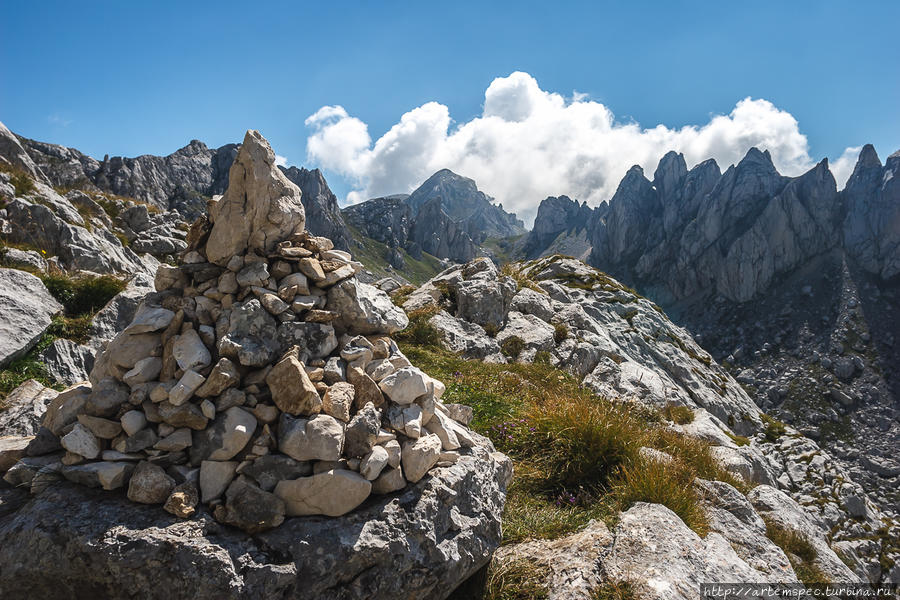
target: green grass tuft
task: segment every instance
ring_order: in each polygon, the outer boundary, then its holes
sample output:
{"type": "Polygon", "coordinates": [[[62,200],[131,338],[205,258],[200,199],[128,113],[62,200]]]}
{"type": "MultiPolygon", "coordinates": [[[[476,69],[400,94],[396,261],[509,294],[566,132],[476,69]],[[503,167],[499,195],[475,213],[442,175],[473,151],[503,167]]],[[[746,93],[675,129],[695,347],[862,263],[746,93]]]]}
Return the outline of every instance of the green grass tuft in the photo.
{"type": "Polygon", "coordinates": [[[554,326],[554,340],[557,345],[561,343],[568,338],[569,334],[569,329],[564,323],[559,323],[554,326]]]}
{"type": "Polygon", "coordinates": [[[547,598],[548,594],[543,575],[537,565],[527,560],[522,559],[512,561],[492,569],[489,573],[482,600],[541,600],[547,598]]]}
{"type": "Polygon", "coordinates": [[[612,487],[614,493],[623,511],[637,502],[661,504],[676,513],[686,525],[700,535],[704,537],[709,530],[709,525],[697,493],[693,486],[695,475],[693,470],[679,461],[665,461],[649,459],[638,461],[623,467],[612,487]]]}
{"type": "Polygon", "coordinates": [[[417,310],[412,311],[408,314],[409,320],[409,324],[407,328],[400,332],[394,334],[395,339],[399,341],[414,344],[425,347],[439,347],[441,340],[441,334],[434,326],[429,323],[429,319],[440,311],[439,307],[435,305],[430,305],[417,310]]]}
{"type": "Polygon", "coordinates": [[[63,273],[53,273],[40,275],[44,284],[50,292],[65,307],[67,315],[78,316],[94,313],[104,307],[108,301],[126,288],[127,282],[116,277],[108,275],[96,276],[73,276],[63,273]]]}
{"type": "Polygon", "coordinates": [[[524,341],[517,336],[511,336],[502,341],[500,347],[502,353],[507,357],[516,360],[524,349],[524,341]]]}
{"type": "Polygon", "coordinates": [[[761,413],[760,416],[765,426],[764,433],[766,440],[773,443],[775,442],[786,433],[786,427],[784,423],[766,414],[761,413]]]}

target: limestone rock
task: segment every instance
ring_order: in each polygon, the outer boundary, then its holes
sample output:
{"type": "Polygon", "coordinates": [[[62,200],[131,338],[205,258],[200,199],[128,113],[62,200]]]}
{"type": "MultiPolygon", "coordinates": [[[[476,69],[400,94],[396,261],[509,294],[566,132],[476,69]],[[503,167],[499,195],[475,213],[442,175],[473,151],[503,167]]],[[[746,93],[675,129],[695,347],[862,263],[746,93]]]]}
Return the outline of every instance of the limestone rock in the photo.
{"type": "Polygon", "coordinates": [[[271,391],[273,400],[280,410],[291,415],[312,415],[320,412],[322,408],[322,399],[307,375],[304,364],[293,353],[286,356],[274,366],[266,377],[266,381],[271,391]]]}
{"type": "Polygon", "coordinates": [[[367,403],[351,420],[345,429],[344,454],[349,458],[362,458],[371,452],[380,429],[381,417],[381,412],[376,409],[373,404],[367,403]]]}
{"type": "Polygon", "coordinates": [[[393,304],[387,294],[377,288],[354,279],[347,279],[329,289],[326,308],[340,315],[333,324],[340,329],[360,334],[392,333],[406,328],[409,322],[404,311],[393,304]]]}
{"type": "Polygon", "coordinates": [[[277,242],[283,240],[290,234],[302,232],[305,224],[305,216],[299,188],[288,180],[275,165],[275,155],[264,138],[257,131],[248,131],[229,173],[229,187],[223,199],[216,203],[210,215],[213,226],[206,248],[208,260],[224,266],[233,255],[243,254],[247,249],[265,254],[272,252],[277,242]]]}
{"type": "Polygon", "coordinates": [[[225,505],[216,509],[216,518],[220,521],[238,528],[249,533],[258,533],[281,525],[284,520],[285,510],[285,503],[277,496],[242,480],[236,479],[229,486],[226,492],[226,500],[225,505]]]}
{"type": "Polygon", "coordinates": [[[30,350],[50,325],[52,316],[62,310],[62,306],[57,302],[38,278],[32,274],[14,269],[0,268],[0,368],[30,350]]]}
{"type": "Polygon", "coordinates": [[[196,511],[196,507],[200,501],[199,491],[195,482],[187,481],[175,487],[163,506],[164,510],[178,517],[185,518],[189,518],[194,515],[196,511]]]}
{"type": "Polygon", "coordinates": [[[62,384],[69,385],[88,380],[88,376],[94,365],[95,353],[91,348],[74,342],[70,340],[61,338],[56,340],[38,355],[39,360],[45,365],[51,377],[62,384]]]}
{"type": "Polygon", "coordinates": [[[124,487],[128,482],[135,467],[133,463],[121,462],[103,461],[78,465],[64,466],[60,471],[65,478],[76,483],[90,487],[100,487],[105,490],[114,490],[124,487]]]}
{"type": "Polygon", "coordinates": [[[232,310],[228,333],[218,342],[218,349],[220,354],[238,362],[242,365],[252,367],[261,367],[273,360],[278,349],[276,338],[276,324],[273,318],[261,305],[258,300],[254,299],[240,304],[236,304],[232,310]]]}
{"type": "Polygon", "coordinates": [[[255,432],[257,424],[257,419],[243,408],[233,407],[220,414],[202,431],[198,431],[193,434],[193,440],[191,448],[191,462],[196,465],[205,460],[214,461],[228,461],[238,454],[247,444],[255,432]]]}
{"type": "Polygon", "coordinates": [[[238,385],[240,381],[240,374],[233,362],[224,357],[219,359],[212,371],[203,384],[195,391],[195,395],[200,398],[208,398],[221,395],[228,388],[238,385]]]}
{"type": "Polygon", "coordinates": [[[105,596],[118,597],[124,588],[151,598],[193,598],[197,599],[326,596],[340,588],[348,600],[388,600],[404,595],[441,596],[486,564],[500,540],[500,518],[507,481],[500,466],[484,454],[461,457],[460,462],[395,495],[374,497],[356,511],[338,519],[288,519],[279,527],[264,534],[265,540],[229,528],[212,530],[209,517],[201,513],[196,520],[182,521],[154,507],[135,505],[122,498],[70,484],[55,485],[11,513],[0,514],[0,536],[4,541],[4,551],[0,556],[0,595],[7,597],[66,597],[88,587],[105,596]],[[104,564],[109,568],[82,570],[76,581],[70,578],[72,564],[104,564]],[[365,572],[367,585],[357,588],[346,585],[346,577],[365,572]],[[236,578],[238,555],[251,559],[244,567],[254,576],[236,578]],[[119,526],[116,536],[106,534],[113,523],[119,526]],[[307,583],[302,591],[296,589],[297,580],[307,583]],[[457,528],[461,515],[469,526],[457,528]],[[447,492],[453,492],[453,503],[446,503],[447,492]],[[308,556],[320,556],[323,560],[307,561],[308,556]],[[34,557],[29,562],[14,558],[23,556],[34,557]],[[447,552],[460,558],[446,561],[447,552]],[[385,544],[399,551],[384,552],[385,544]]]}
{"type": "Polygon", "coordinates": [[[729,582],[762,583],[768,581],[765,575],[747,565],[720,534],[712,532],[702,539],[685,525],[672,511],[662,505],[638,503],[623,513],[614,531],[614,542],[605,553],[604,568],[609,578],[615,581],[630,581],[635,585],[637,593],[646,598],[676,598],[686,600],[700,596],[700,584],[708,582],[729,582]]]}
{"type": "Polygon", "coordinates": [[[168,401],[174,406],[180,406],[187,402],[192,397],[194,393],[204,382],[205,378],[194,370],[188,370],[171,389],[168,396],[168,401]]]}
{"type": "MultiPolygon", "coordinates": [[[[65,425],[75,420],[75,411],[62,410],[59,405],[65,403],[65,398],[61,401],[54,404],[54,400],[60,394],[54,390],[44,386],[35,380],[29,379],[9,393],[3,401],[5,408],[0,413],[0,435],[32,436],[37,434],[48,410],[48,406],[55,406],[52,419],[58,431],[65,425]]],[[[83,399],[86,388],[77,388],[79,399],[83,399]]]]}
{"type": "Polygon", "coordinates": [[[358,507],[371,493],[372,484],[358,474],[351,471],[341,469],[329,471],[308,477],[278,482],[273,493],[283,500],[286,507],[286,514],[290,516],[315,515],[323,515],[335,517],[343,515],[358,507]]]}
{"type": "Polygon", "coordinates": [[[90,430],[80,423],[77,423],[70,432],[61,438],[61,443],[64,448],[70,452],[77,454],[85,458],[92,459],[96,458],[100,453],[101,448],[98,440],[90,430]]]}
{"type": "Polygon", "coordinates": [[[405,367],[396,371],[381,381],[379,385],[380,389],[394,402],[398,404],[405,405],[411,404],[417,398],[422,396],[428,392],[427,377],[422,371],[414,367],[405,367]]]}
{"type": "Polygon", "coordinates": [[[310,462],[301,462],[284,455],[269,454],[258,458],[240,472],[255,480],[261,489],[265,491],[272,491],[277,483],[282,480],[288,480],[306,476],[312,474],[312,468],[310,462]]]}
{"type": "Polygon", "coordinates": [[[304,419],[293,419],[283,414],[279,425],[278,446],[280,451],[298,461],[316,460],[325,461],[335,461],[340,458],[344,445],[344,428],[341,423],[329,415],[319,414],[308,420],[304,419]]]}
{"type": "Polygon", "coordinates": [[[202,502],[206,503],[219,497],[225,492],[234,477],[238,463],[234,461],[203,461],[200,463],[199,482],[202,502]]]}
{"type": "Polygon", "coordinates": [[[202,370],[210,364],[211,360],[210,352],[203,343],[198,333],[194,329],[190,329],[180,335],[176,336],[174,340],[173,355],[178,364],[179,368],[185,371],[196,370],[202,370]]]}
{"type": "Polygon", "coordinates": [[[355,393],[355,389],[352,384],[344,382],[336,382],[328,388],[322,399],[322,410],[327,414],[332,416],[341,421],[346,422],[350,422],[350,410],[354,403],[355,393]]]}
{"type": "Polygon", "coordinates": [[[438,462],[442,447],[440,439],[437,435],[429,434],[413,440],[408,441],[403,444],[401,457],[403,472],[406,479],[413,483],[417,482],[438,462]]]}
{"type": "Polygon", "coordinates": [[[140,503],[149,504],[162,504],[166,502],[172,490],[175,486],[175,481],[164,472],[163,468],[145,461],[139,462],[130,479],[127,494],[129,500],[140,503]]]}

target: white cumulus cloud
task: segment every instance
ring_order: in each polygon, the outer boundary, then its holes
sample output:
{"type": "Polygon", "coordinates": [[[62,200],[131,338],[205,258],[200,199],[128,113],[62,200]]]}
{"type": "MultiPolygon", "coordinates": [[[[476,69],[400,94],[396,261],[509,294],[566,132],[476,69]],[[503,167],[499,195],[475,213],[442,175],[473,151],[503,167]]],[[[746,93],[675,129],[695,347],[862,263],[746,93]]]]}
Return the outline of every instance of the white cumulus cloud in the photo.
{"type": "Polygon", "coordinates": [[[284,156],[278,155],[276,153],[275,158],[275,165],[278,166],[287,167],[288,163],[288,158],[284,156]]]}
{"type": "MultiPolygon", "coordinates": [[[[641,165],[650,179],[660,159],[669,149],[684,153],[689,166],[713,157],[723,170],[741,159],[751,146],[769,150],[776,166],[783,174],[797,175],[814,165],[806,136],[801,133],[796,118],[763,99],[741,99],[729,114],[712,116],[707,123],[673,129],[661,124],[647,129],[634,122],[619,122],[608,107],[574,91],[571,98],[541,89],[534,76],[519,71],[505,77],[496,78],[485,91],[482,115],[464,123],[454,123],[447,106],[431,101],[406,113],[386,133],[373,142],[366,123],[339,106],[324,106],[305,120],[311,132],[307,141],[308,161],[342,176],[351,188],[345,201],[350,204],[381,195],[410,192],[435,171],[445,168],[476,180],[479,187],[530,224],[543,197],[563,194],[596,205],[610,198],[627,170],[634,164],[641,165]]],[[[854,149],[849,149],[834,164],[842,170],[854,149]]]]}
{"type": "Polygon", "coordinates": [[[861,152],[862,146],[849,147],[843,152],[841,156],[829,163],[829,167],[835,178],[838,188],[841,189],[845,186],[847,181],[852,173],[861,152]]]}

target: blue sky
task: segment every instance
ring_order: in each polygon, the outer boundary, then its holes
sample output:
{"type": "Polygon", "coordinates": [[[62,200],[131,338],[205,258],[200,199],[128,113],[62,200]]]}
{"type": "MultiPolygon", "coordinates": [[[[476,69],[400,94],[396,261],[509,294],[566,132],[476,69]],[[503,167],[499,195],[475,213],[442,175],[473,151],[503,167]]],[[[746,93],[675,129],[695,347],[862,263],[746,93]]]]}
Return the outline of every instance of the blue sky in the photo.
{"type": "MultiPolygon", "coordinates": [[[[494,80],[518,71],[529,74],[542,92],[557,94],[566,104],[583,99],[609,110],[615,124],[639,123],[640,128],[706,126],[713,115],[729,115],[743,98],[763,99],[796,120],[799,132],[807,137],[809,159],[838,158],[846,149],[873,142],[883,159],[900,146],[900,71],[896,59],[900,2],[722,2],[448,3],[140,2],[24,2],[7,0],[0,23],[0,119],[15,133],[72,146],[92,155],[168,154],[195,137],[213,146],[239,140],[247,127],[259,129],[291,164],[323,167],[341,198],[356,189],[356,200],[389,184],[404,186],[440,160],[468,169],[496,195],[509,203],[528,190],[509,190],[466,157],[446,149],[400,177],[378,183],[377,170],[398,166],[359,144],[353,157],[335,156],[335,147],[308,157],[307,139],[335,120],[304,124],[322,106],[342,106],[350,121],[362,123],[373,145],[409,111],[435,101],[449,112],[449,133],[484,114],[485,92],[494,80]]],[[[621,168],[597,161],[595,169],[609,169],[601,186],[606,192],[621,168]]],[[[599,179],[588,177],[569,191],[587,197],[599,179]]],[[[809,162],[789,154],[781,162],[798,170],[809,162]]],[[[565,188],[564,174],[574,172],[571,164],[554,177],[554,184],[565,188]]],[[[497,172],[505,165],[499,157],[486,156],[497,172]]],[[[641,152],[635,154],[634,162],[653,168],[641,152]]]]}

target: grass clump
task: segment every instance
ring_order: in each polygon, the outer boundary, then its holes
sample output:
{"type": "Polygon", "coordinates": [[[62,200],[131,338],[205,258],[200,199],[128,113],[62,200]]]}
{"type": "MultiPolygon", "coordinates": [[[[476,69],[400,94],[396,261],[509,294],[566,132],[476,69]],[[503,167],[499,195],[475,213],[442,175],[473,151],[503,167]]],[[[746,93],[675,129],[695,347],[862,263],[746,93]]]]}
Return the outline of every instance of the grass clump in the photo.
{"type": "Polygon", "coordinates": [[[739,446],[744,446],[749,445],[750,441],[747,437],[739,435],[734,434],[726,430],[725,433],[733,442],[739,446]]]}
{"type": "Polygon", "coordinates": [[[528,288],[533,290],[544,295],[548,294],[539,286],[537,281],[530,276],[530,271],[517,264],[509,263],[504,263],[500,269],[500,274],[511,278],[516,282],[517,290],[528,288]]]}
{"type": "Polygon", "coordinates": [[[441,336],[439,331],[429,322],[430,318],[440,311],[440,307],[434,305],[431,305],[412,311],[408,314],[409,320],[409,324],[406,329],[395,334],[394,337],[399,341],[414,344],[425,347],[439,347],[441,340],[441,336]]]}
{"type": "Polygon", "coordinates": [[[533,361],[535,363],[548,365],[552,364],[552,355],[549,351],[544,350],[536,352],[533,361]]]}
{"type": "Polygon", "coordinates": [[[14,188],[16,196],[24,196],[34,192],[35,188],[33,179],[23,172],[16,172],[10,178],[10,182],[14,188]]]}
{"type": "Polygon", "coordinates": [[[582,528],[593,518],[613,525],[619,512],[637,501],[659,502],[669,507],[699,532],[705,532],[700,504],[690,484],[695,477],[724,481],[744,491],[748,484],[723,469],[710,453],[710,443],[679,434],[659,422],[659,411],[642,410],[642,405],[606,400],[583,387],[573,376],[548,364],[492,364],[466,360],[439,348],[400,343],[411,362],[448,385],[442,400],[470,405],[474,409],[473,429],[491,438],[497,448],[514,459],[515,471],[504,513],[504,544],[532,538],[556,538],[582,528]],[[642,461],[640,447],[652,447],[672,455],[674,463],[663,468],[642,461]]]}
{"type": "Polygon", "coordinates": [[[103,307],[112,298],[126,288],[127,282],[121,279],[108,275],[96,276],[73,276],[63,273],[50,273],[41,276],[43,283],[54,297],[65,307],[67,315],[78,316],[94,313],[103,307]]]}
{"type": "Polygon", "coordinates": [[[9,393],[30,379],[36,379],[40,384],[59,390],[63,389],[50,377],[44,364],[37,360],[37,355],[49,346],[55,338],[51,335],[45,334],[31,351],[25,355],[13,361],[4,369],[0,371],[0,411],[5,409],[5,400],[9,393]]]}
{"type": "Polygon", "coordinates": [[[416,290],[417,288],[411,284],[407,284],[400,287],[394,291],[391,295],[392,300],[394,304],[401,307],[416,290]]]}
{"type": "Polygon", "coordinates": [[[510,336],[504,340],[500,345],[501,351],[506,357],[513,359],[517,359],[524,349],[525,345],[524,341],[517,336],[510,336]]]}
{"type": "Polygon", "coordinates": [[[693,485],[695,473],[690,467],[679,461],[668,461],[648,459],[624,466],[613,485],[613,492],[623,510],[638,502],[646,502],[664,505],[678,515],[687,526],[702,536],[709,532],[709,526],[706,516],[693,485]]]}
{"type": "Polygon", "coordinates": [[[597,401],[593,398],[579,397],[567,402],[558,402],[557,397],[533,405],[527,413],[527,420],[535,430],[534,440],[529,440],[532,447],[541,449],[533,458],[545,474],[544,482],[554,494],[581,488],[592,492],[606,485],[619,468],[637,460],[643,439],[643,424],[633,417],[622,405],[597,401]]]}
{"type": "Polygon", "coordinates": [[[791,563],[798,578],[808,587],[818,587],[829,583],[828,578],[815,563],[818,553],[810,541],[804,536],[785,527],[767,516],[763,516],[766,527],[766,534],[769,539],[783,550],[791,563]]]}
{"type": "Polygon", "coordinates": [[[86,343],[90,337],[92,324],[92,315],[87,314],[75,317],[71,317],[60,315],[54,317],[49,328],[46,332],[56,338],[63,338],[68,339],[80,344],[86,343]]]}
{"type": "Polygon", "coordinates": [[[499,332],[500,328],[496,324],[492,323],[488,323],[483,326],[483,328],[488,336],[494,338],[499,332]]]}
{"type": "Polygon", "coordinates": [[[637,600],[637,596],[630,582],[605,582],[591,592],[591,600],[637,600]]]}
{"type": "Polygon", "coordinates": [[[518,559],[491,569],[488,575],[484,592],[482,596],[483,600],[541,600],[547,598],[548,593],[542,572],[536,564],[525,559],[518,559]]]}
{"type": "Polygon", "coordinates": [[[765,426],[764,433],[766,440],[773,443],[775,442],[786,433],[786,427],[784,423],[762,412],[760,416],[765,426]]]}
{"type": "Polygon", "coordinates": [[[568,338],[569,334],[569,329],[564,323],[559,323],[554,326],[554,340],[557,345],[561,343],[568,338]]]}
{"type": "Polygon", "coordinates": [[[694,412],[692,409],[686,406],[676,405],[672,403],[668,403],[662,410],[662,414],[665,419],[680,425],[688,424],[693,422],[695,417],[694,412]]]}

